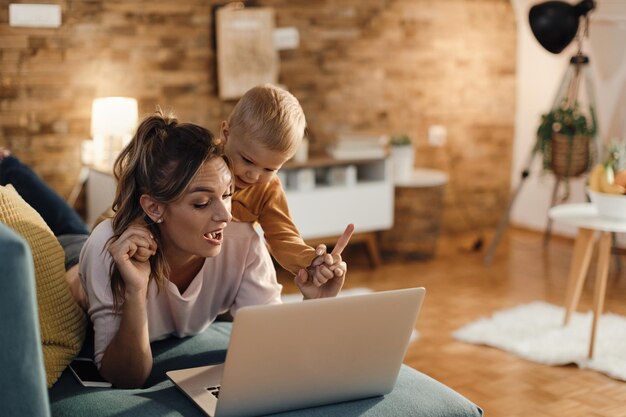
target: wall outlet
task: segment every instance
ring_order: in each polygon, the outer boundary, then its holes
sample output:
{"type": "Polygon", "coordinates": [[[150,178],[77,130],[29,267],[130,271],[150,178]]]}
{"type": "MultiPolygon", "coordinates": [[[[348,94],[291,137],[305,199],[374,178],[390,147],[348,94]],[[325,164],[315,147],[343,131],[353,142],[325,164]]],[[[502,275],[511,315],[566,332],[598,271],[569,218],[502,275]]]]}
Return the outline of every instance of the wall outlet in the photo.
{"type": "Polygon", "coordinates": [[[428,141],[431,146],[440,147],[445,146],[447,139],[447,130],[445,126],[441,125],[431,125],[428,129],[428,141]]]}
{"type": "Polygon", "coordinates": [[[273,37],[274,47],[276,50],[295,49],[299,47],[299,32],[297,28],[293,27],[274,28],[273,37]]]}
{"type": "Polygon", "coordinates": [[[61,6],[57,4],[9,4],[9,24],[13,27],[28,27],[51,28],[57,28],[61,26],[61,6]]]}

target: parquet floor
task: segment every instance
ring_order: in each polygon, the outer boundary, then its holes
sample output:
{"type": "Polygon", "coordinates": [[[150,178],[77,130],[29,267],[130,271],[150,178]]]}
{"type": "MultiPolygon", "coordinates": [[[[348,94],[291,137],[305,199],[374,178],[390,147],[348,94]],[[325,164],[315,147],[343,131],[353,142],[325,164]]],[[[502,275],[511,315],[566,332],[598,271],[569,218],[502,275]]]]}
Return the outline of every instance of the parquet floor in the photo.
{"type": "MultiPolygon", "coordinates": [[[[483,265],[484,252],[470,252],[462,240],[440,240],[437,256],[430,261],[388,262],[376,270],[370,269],[363,251],[355,246],[343,253],[350,265],[346,287],[368,286],[376,291],[414,286],[426,286],[427,294],[417,327],[421,337],[409,347],[405,363],[447,385],[481,406],[488,417],[626,416],[626,384],[593,371],[579,369],[574,366],[551,367],[530,362],[493,348],[465,344],[454,340],[450,334],[462,325],[500,309],[536,300],[562,305],[573,241],[555,236],[544,250],[541,234],[522,230],[508,229],[490,266],[483,265]]],[[[618,272],[616,259],[612,259],[605,310],[626,316],[626,257],[622,257],[623,272],[618,272]]],[[[579,310],[585,311],[591,308],[595,266],[592,260],[589,278],[585,285],[579,310]]],[[[286,292],[297,291],[286,275],[278,274],[286,292]]]]}

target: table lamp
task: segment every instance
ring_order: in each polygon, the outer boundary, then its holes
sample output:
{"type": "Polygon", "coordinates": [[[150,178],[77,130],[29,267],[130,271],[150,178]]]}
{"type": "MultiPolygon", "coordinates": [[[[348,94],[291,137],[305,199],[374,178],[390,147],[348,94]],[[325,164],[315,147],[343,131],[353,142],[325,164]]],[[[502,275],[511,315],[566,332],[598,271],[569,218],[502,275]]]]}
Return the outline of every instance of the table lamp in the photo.
{"type": "Polygon", "coordinates": [[[138,107],[137,100],[133,98],[123,97],[106,97],[94,99],[92,107],[91,132],[93,140],[94,164],[101,164],[107,166],[111,166],[122,149],[128,144],[134,133],[138,120],[138,107]]]}

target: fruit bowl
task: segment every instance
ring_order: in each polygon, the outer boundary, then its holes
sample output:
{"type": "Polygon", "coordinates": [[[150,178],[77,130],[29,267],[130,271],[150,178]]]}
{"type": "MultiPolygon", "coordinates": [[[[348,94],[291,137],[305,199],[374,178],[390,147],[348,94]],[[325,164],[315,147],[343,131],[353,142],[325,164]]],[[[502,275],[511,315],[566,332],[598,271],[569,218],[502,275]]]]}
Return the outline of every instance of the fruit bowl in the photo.
{"type": "Polygon", "coordinates": [[[617,220],[626,220],[626,195],[612,194],[595,191],[587,188],[587,192],[599,215],[606,218],[617,220]]]}

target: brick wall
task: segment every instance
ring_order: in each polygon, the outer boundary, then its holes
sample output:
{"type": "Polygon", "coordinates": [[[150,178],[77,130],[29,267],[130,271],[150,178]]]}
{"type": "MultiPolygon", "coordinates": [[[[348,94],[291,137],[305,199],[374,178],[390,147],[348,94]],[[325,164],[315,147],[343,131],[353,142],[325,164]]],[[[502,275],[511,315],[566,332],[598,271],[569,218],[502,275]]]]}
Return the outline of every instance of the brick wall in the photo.
{"type": "MultiPolygon", "coordinates": [[[[297,50],[281,51],[281,81],[301,100],[314,140],[313,149],[321,149],[341,132],[393,133],[406,131],[417,141],[416,165],[446,170],[451,178],[445,194],[444,231],[454,233],[495,225],[507,201],[510,177],[515,99],[515,20],[509,0],[264,0],[256,3],[276,8],[277,26],[297,26],[302,42],[297,50]],[[448,128],[448,142],[442,149],[429,147],[426,134],[431,124],[442,124],[448,128]]],[[[118,95],[137,97],[142,115],[158,106],[175,111],[181,120],[196,122],[215,130],[232,108],[233,102],[221,102],[216,95],[216,79],[211,27],[213,1],[126,0],[46,1],[63,5],[63,26],[58,29],[29,29],[8,27],[8,0],[0,0],[0,146],[8,146],[62,194],[68,195],[79,168],[79,143],[89,135],[91,101],[96,97],[118,95]]]]}

